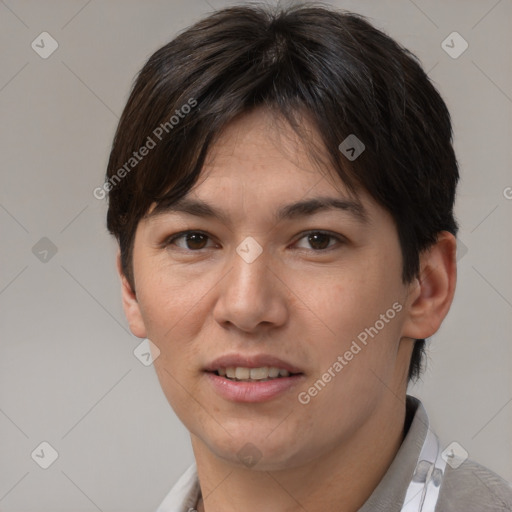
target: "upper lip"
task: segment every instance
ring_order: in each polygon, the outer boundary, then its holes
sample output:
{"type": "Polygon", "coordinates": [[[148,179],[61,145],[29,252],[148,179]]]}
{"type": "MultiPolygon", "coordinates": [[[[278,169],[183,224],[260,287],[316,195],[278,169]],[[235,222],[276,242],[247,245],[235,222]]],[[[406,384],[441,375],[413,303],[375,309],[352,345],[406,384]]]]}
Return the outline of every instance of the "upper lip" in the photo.
{"type": "Polygon", "coordinates": [[[205,371],[215,371],[220,368],[239,367],[251,368],[270,367],[274,367],[287,370],[291,373],[303,373],[299,368],[277,357],[265,354],[248,355],[238,354],[226,354],[215,359],[205,367],[205,371]]]}

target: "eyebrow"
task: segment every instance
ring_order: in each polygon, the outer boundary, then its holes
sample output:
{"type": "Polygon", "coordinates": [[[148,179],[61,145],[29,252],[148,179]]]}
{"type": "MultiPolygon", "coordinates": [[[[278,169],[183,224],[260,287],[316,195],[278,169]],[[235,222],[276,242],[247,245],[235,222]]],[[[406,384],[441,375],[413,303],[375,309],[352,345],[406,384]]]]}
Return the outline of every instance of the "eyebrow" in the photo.
{"type": "MultiPolygon", "coordinates": [[[[290,220],[312,215],[323,211],[338,210],[349,213],[359,222],[364,224],[368,224],[368,214],[366,210],[360,202],[343,198],[329,197],[321,196],[307,199],[296,202],[280,207],[274,215],[274,221],[290,220]]],[[[181,213],[206,218],[215,218],[228,225],[229,221],[227,214],[223,211],[201,200],[185,197],[171,204],[160,203],[145,217],[150,218],[166,214],[181,213]]]]}

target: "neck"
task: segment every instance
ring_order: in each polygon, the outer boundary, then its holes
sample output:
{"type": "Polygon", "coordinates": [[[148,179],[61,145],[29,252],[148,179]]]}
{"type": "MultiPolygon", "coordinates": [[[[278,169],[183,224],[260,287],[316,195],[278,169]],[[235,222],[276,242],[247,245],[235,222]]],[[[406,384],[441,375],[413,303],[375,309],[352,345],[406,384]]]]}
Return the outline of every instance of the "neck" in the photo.
{"type": "Polygon", "coordinates": [[[337,446],[299,466],[279,470],[265,471],[241,467],[216,457],[200,439],[191,435],[203,500],[198,504],[198,512],[254,512],[264,510],[323,512],[330,509],[345,512],[356,512],[365,503],[388,469],[404,438],[405,402],[401,403],[392,392],[388,395],[374,415],[352,435],[337,446]]]}

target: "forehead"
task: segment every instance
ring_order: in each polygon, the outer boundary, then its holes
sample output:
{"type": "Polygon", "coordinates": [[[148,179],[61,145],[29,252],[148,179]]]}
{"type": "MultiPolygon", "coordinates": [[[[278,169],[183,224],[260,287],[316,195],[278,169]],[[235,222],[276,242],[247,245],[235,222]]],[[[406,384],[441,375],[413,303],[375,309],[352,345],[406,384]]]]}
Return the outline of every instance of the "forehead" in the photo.
{"type": "Polygon", "coordinates": [[[303,195],[314,188],[316,192],[340,194],[344,196],[351,196],[348,189],[330,164],[327,150],[324,146],[320,136],[305,117],[301,119],[300,136],[282,117],[278,117],[266,109],[260,108],[236,118],[226,126],[208,152],[200,177],[192,192],[199,194],[213,188],[220,193],[246,194],[250,195],[265,193],[268,197],[285,195],[290,196],[303,195]]]}
{"type": "Polygon", "coordinates": [[[157,205],[153,204],[148,216],[153,217],[167,213],[178,213],[218,219],[227,224],[231,223],[229,217],[235,215],[239,219],[264,216],[273,221],[289,220],[326,211],[342,212],[361,224],[371,222],[372,199],[361,190],[351,193],[329,163],[327,151],[316,131],[306,124],[301,125],[300,134],[309,138],[305,142],[286,121],[263,109],[259,109],[235,119],[225,128],[209,151],[198,181],[184,197],[170,205],[164,203],[157,205]],[[317,151],[313,154],[319,158],[312,158],[311,147],[317,151]]]}

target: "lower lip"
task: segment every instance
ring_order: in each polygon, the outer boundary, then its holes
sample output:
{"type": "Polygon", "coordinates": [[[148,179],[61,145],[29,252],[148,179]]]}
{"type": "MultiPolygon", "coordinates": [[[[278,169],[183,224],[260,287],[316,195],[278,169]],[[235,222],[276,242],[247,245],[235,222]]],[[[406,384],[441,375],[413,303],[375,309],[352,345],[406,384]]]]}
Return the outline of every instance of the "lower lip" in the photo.
{"type": "Polygon", "coordinates": [[[212,372],[206,372],[209,381],[213,386],[217,393],[221,395],[225,399],[236,402],[262,402],[270,400],[290,390],[304,379],[304,374],[299,374],[287,377],[282,377],[265,381],[257,381],[249,382],[229,380],[212,372]]]}

